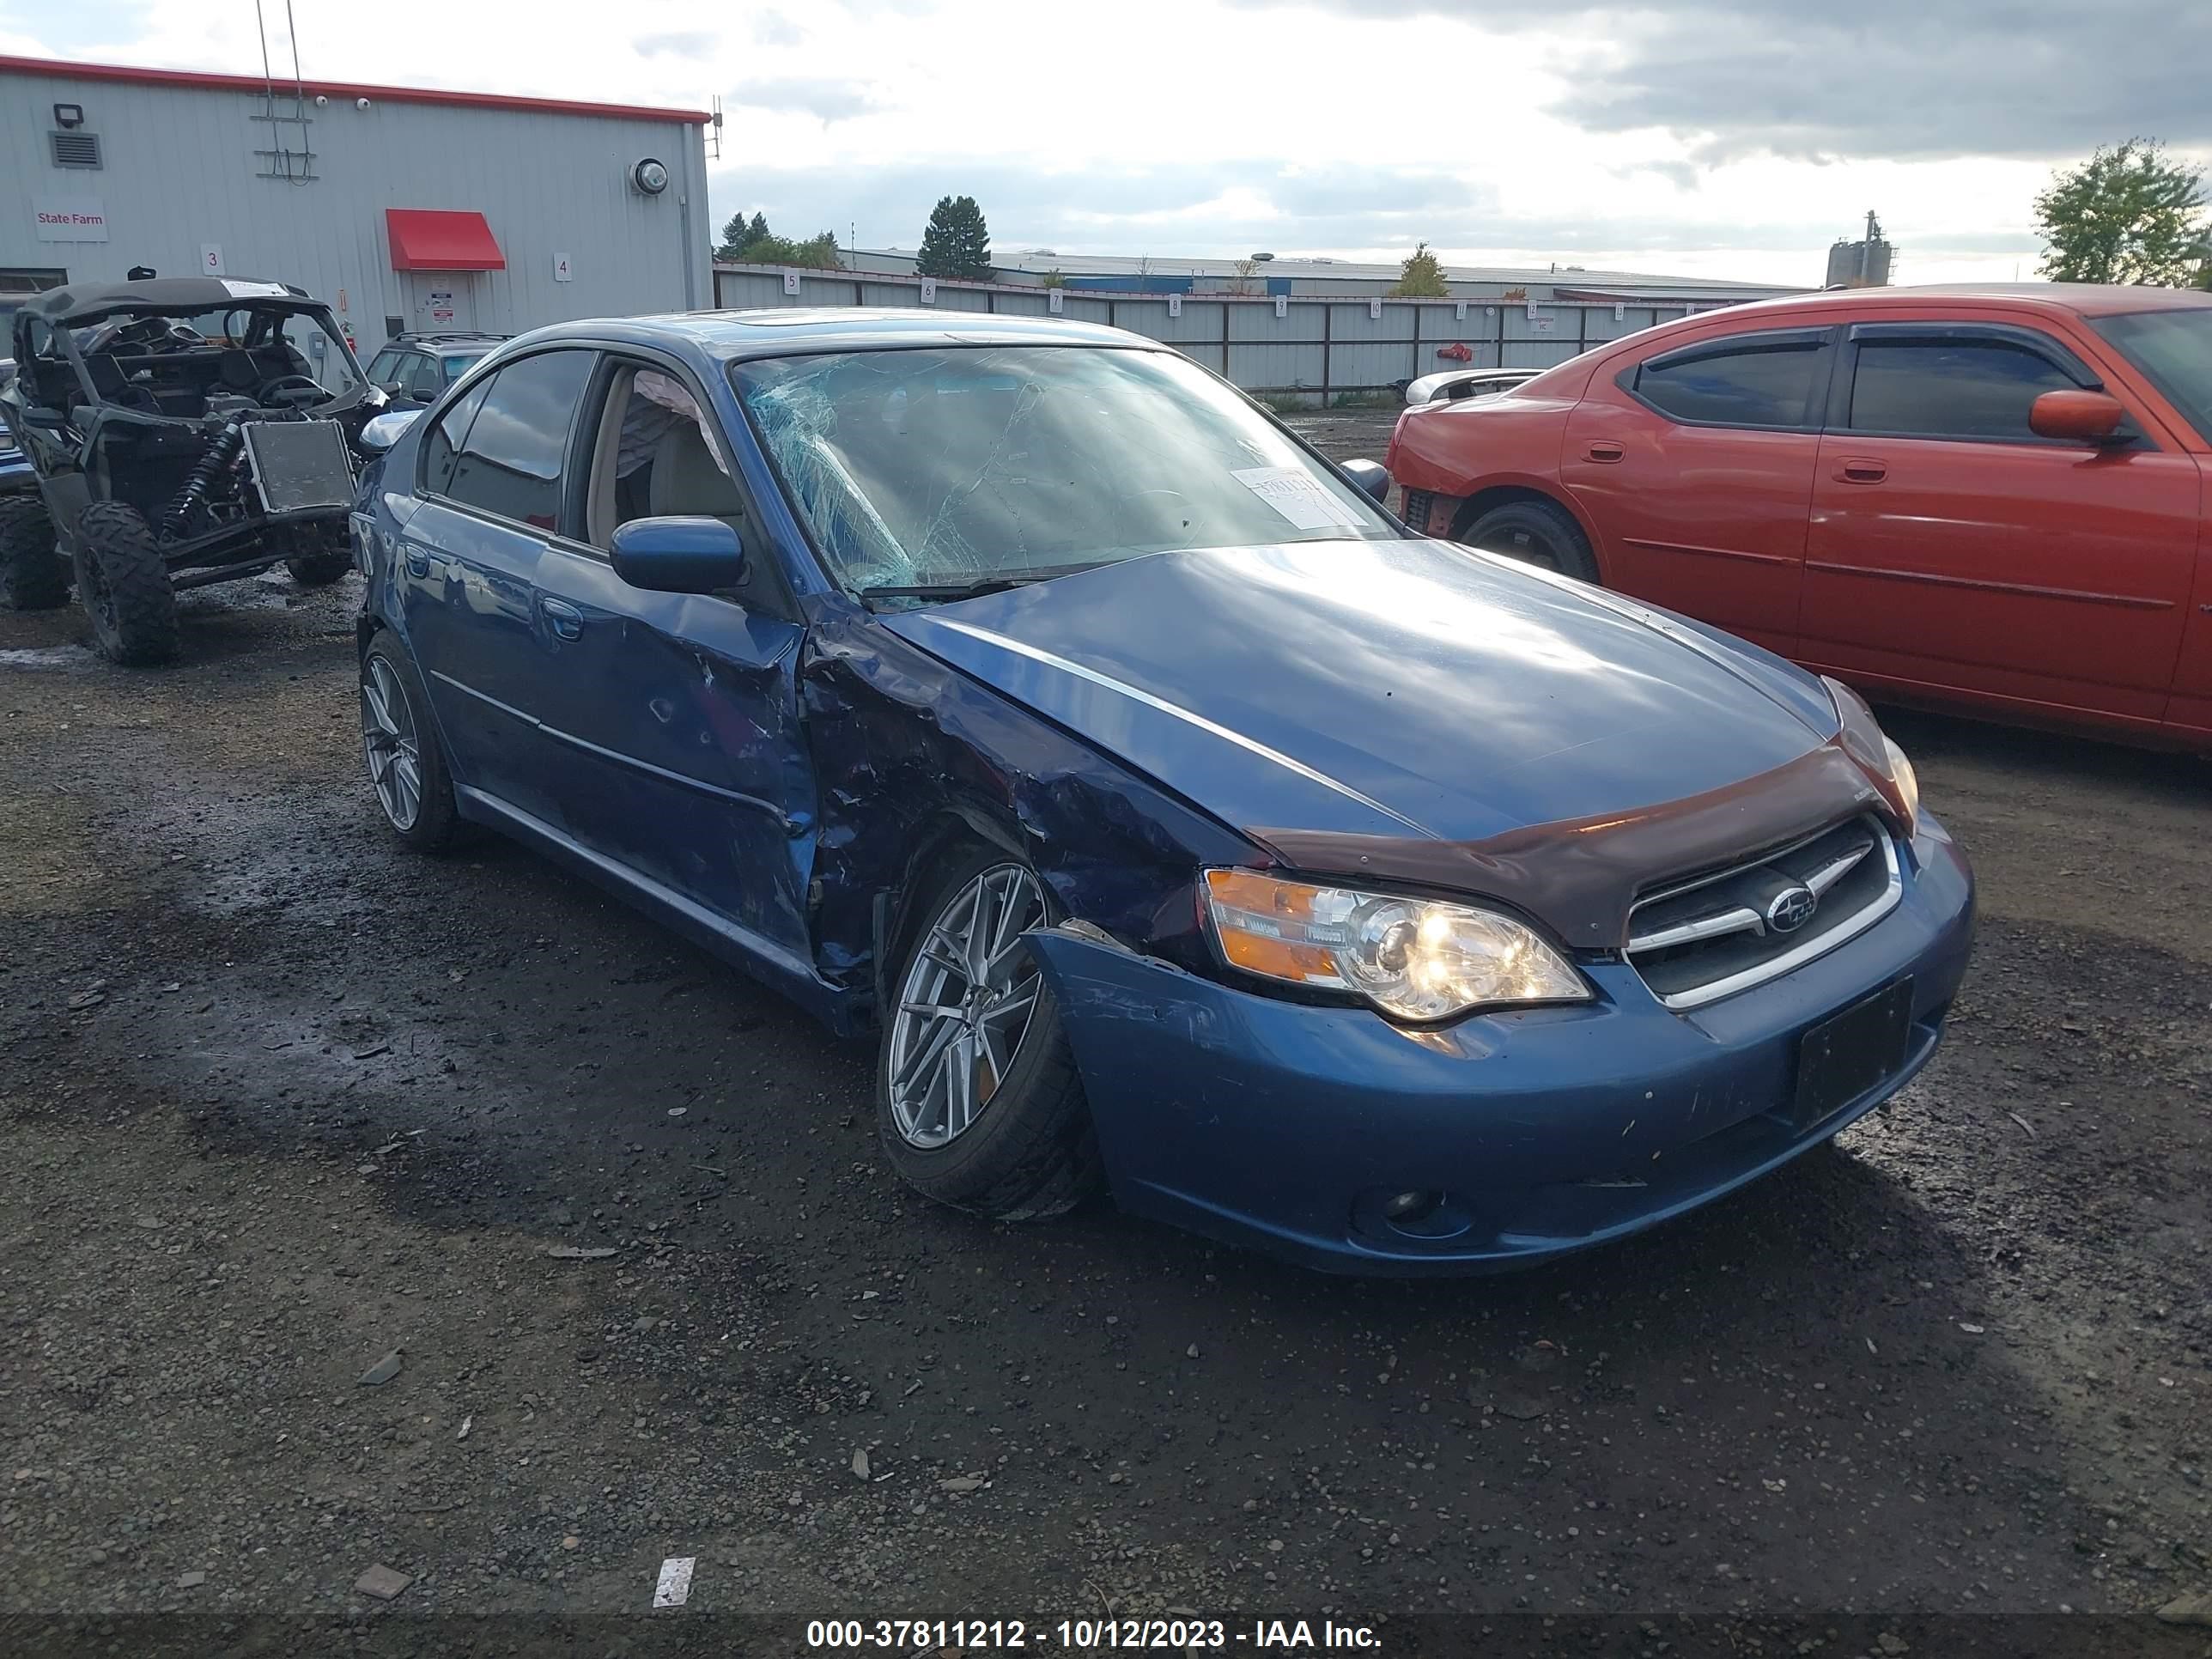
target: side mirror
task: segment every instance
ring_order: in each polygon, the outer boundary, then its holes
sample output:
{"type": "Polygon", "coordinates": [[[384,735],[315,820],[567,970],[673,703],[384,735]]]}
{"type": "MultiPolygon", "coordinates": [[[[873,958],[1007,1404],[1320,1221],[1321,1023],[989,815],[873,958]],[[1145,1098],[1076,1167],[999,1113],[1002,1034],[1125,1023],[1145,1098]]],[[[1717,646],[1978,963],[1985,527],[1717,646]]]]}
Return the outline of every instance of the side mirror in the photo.
{"type": "Polygon", "coordinates": [[[1356,459],[1342,463],[1342,471],[1355,483],[1379,504],[1386,503],[1390,484],[1389,476],[1382,465],[1370,460],[1356,459]]]}
{"type": "Polygon", "coordinates": [[[720,519],[701,516],[670,516],[635,520],[617,527],[610,544],[611,561],[616,574],[629,585],[644,590],[684,593],[705,593],[738,586],[746,572],[744,555],[736,530],[720,519]]]}
{"type": "Polygon", "coordinates": [[[2036,435],[2050,439],[2101,445],[2115,441],[2126,417],[2123,404],[2106,392],[2084,390],[2058,390],[2040,394],[2031,405],[2029,426],[2036,435]]]}
{"type": "Polygon", "coordinates": [[[362,424],[357,446],[366,453],[380,455],[390,450],[424,410],[416,408],[390,410],[375,416],[362,424]]]}

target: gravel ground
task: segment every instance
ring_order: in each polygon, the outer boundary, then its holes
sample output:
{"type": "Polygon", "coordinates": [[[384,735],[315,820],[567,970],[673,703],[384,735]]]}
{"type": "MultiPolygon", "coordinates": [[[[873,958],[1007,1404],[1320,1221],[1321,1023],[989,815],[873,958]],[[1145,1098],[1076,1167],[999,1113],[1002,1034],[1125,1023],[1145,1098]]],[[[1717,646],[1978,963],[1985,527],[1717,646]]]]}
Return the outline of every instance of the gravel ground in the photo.
{"type": "MultiPolygon", "coordinates": [[[[1183,1608],[1226,1620],[1232,1650],[1266,1618],[1371,1626],[1385,1650],[1795,1653],[2212,1651],[2212,1629],[2115,1620],[2212,1590],[2212,784],[2200,763],[1917,717],[1892,722],[1984,884],[1978,958],[1939,1061],[1845,1144],[1655,1236],[1526,1276],[1460,1284],[1367,1284],[1322,1279],[1095,1210],[1037,1230],[994,1229],[917,1202],[874,1152],[866,1049],[839,1044],[716,963],[517,848],[490,842],[441,861],[404,854],[379,827],[356,760],[350,623],[357,587],[302,595],[278,575],[194,597],[180,667],[125,674],[90,659],[76,612],[0,621],[0,1646],[20,1651],[243,1651],[270,1620],[298,1652],[529,1644],[799,1653],[809,1618],[1021,1618],[1057,1645],[1059,1620],[1183,1608]],[[697,1559],[688,1607],[648,1610],[665,1558],[697,1559]],[[406,1580],[391,1601],[356,1586],[378,1565],[406,1580]]],[[[1374,416],[1327,438],[1376,454],[1374,416]]]]}

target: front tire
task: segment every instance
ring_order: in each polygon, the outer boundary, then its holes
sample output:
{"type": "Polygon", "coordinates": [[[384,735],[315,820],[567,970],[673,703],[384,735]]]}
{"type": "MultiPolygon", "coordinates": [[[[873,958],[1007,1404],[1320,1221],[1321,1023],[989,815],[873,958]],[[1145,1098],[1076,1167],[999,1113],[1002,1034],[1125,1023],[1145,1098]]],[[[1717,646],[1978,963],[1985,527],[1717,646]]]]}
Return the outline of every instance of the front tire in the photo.
{"type": "Polygon", "coordinates": [[[1001,851],[972,848],[942,867],[905,932],[884,1018],[878,1067],[878,1136],[895,1170],[911,1185],[939,1202],[1001,1221],[1039,1220],[1072,1209],[1102,1184],[1099,1156],[1079,1073],[1051,993],[1022,934],[1051,919],[1050,900],[1034,871],[1001,851]]]}
{"type": "Polygon", "coordinates": [[[87,506],[77,520],[75,567],[77,591],[92,625],[95,645],[102,656],[122,666],[146,665],[170,661],[179,654],[179,637],[174,590],[148,520],[134,508],[122,502],[101,501],[87,506]]]}
{"type": "Polygon", "coordinates": [[[1586,538],[1572,516],[1557,506],[1542,501],[1522,500],[1506,503],[1479,515],[1457,538],[1465,544],[1596,585],[1601,574],[1586,538]]]}
{"type": "Polygon", "coordinates": [[[417,852],[435,852],[453,842],[459,823],[449,769],[417,676],[402,653],[380,635],[362,653],[359,680],[364,759],[373,791],[386,821],[403,844],[417,852]]]}
{"type": "Polygon", "coordinates": [[[302,528],[298,533],[303,546],[300,552],[285,559],[285,567],[297,584],[304,587],[323,587],[337,581],[355,567],[351,545],[340,531],[332,539],[332,526],[317,526],[302,528]]]}
{"type": "Polygon", "coordinates": [[[40,498],[28,494],[0,500],[0,608],[29,611],[52,609],[66,603],[70,590],[70,573],[57,548],[54,525],[40,498]]]}

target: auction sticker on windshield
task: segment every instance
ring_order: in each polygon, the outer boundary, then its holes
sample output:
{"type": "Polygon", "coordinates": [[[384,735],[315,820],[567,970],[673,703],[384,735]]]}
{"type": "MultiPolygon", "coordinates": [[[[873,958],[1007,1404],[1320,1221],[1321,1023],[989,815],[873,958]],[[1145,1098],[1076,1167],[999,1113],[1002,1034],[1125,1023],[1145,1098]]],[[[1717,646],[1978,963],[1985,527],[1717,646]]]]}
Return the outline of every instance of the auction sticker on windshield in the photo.
{"type": "Polygon", "coordinates": [[[1270,505],[1293,526],[1302,529],[1321,529],[1335,526],[1357,526],[1362,522],[1347,506],[1332,497],[1310,473],[1296,467],[1261,467],[1232,471],[1232,476],[1270,505]]]}

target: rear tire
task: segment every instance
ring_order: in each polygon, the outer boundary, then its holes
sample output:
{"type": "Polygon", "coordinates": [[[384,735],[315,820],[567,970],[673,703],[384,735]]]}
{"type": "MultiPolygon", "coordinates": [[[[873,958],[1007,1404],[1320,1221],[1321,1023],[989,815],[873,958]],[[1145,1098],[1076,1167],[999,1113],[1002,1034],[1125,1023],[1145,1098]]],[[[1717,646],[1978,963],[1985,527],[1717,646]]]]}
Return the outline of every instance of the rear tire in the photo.
{"type": "Polygon", "coordinates": [[[1480,514],[1458,538],[1462,544],[1593,584],[1600,581],[1599,569],[1586,538],[1571,515],[1555,505],[1540,501],[1514,501],[1480,514]]]}
{"type": "Polygon", "coordinates": [[[993,963],[979,981],[953,963],[963,929],[980,927],[988,934],[1043,921],[1050,902],[1033,870],[1004,851],[971,847],[942,866],[902,935],[896,960],[877,1071],[878,1137],[891,1164],[905,1182],[940,1203],[1004,1222],[1042,1219],[1070,1211],[1102,1186],[1103,1166],[1073,1056],[1050,992],[1026,946],[1010,943],[986,954],[993,963]],[[921,1006],[971,1006],[977,1018],[922,1015],[910,1010],[921,1006]],[[1005,1012],[1033,989],[1034,1000],[1018,1029],[1005,1012]],[[952,1091],[966,1091],[967,1114],[963,1117],[952,1091]],[[930,1062],[933,1043],[945,1058],[930,1062]]]}
{"type": "Polygon", "coordinates": [[[66,603],[70,591],[70,573],[58,550],[54,526],[42,500],[33,494],[0,499],[0,608],[28,611],[49,610],[66,603]]]}
{"type": "Polygon", "coordinates": [[[363,652],[360,671],[360,700],[365,763],[374,795],[386,821],[403,844],[417,852],[437,852],[453,842],[460,823],[447,761],[418,677],[404,653],[380,634],[363,652]]]}
{"type": "Polygon", "coordinates": [[[103,501],[88,505],[78,518],[75,562],[77,592],[91,622],[96,647],[103,657],[121,665],[145,665],[173,660],[179,645],[174,590],[149,526],[138,511],[121,502],[103,501]]]}

